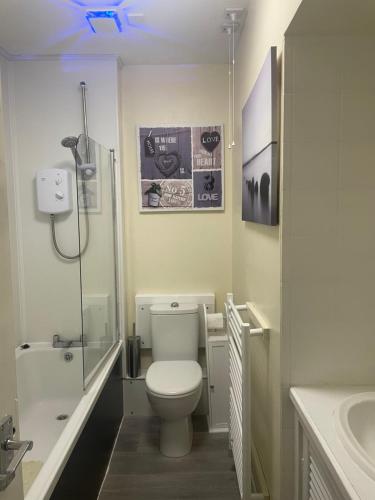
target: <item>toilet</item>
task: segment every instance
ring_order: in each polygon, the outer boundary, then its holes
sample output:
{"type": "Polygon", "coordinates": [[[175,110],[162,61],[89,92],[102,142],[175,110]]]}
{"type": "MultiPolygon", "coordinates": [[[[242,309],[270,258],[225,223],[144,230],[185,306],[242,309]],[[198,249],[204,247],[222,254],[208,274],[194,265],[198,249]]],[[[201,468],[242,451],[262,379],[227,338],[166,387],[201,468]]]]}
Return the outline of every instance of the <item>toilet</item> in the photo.
{"type": "Polygon", "coordinates": [[[161,418],[160,439],[160,450],[163,455],[170,457],[182,457],[190,452],[192,443],[192,428],[191,415],[198,403],[202,392],[202,370],[197,361],[198,357],[199,325],[198,310],[197,304],[180,304],[174,302],[169,305],[154,305],[150,307],[151,323],[152,355],[153,361],[146,374],[146,390],[149,401],[155,413],[161,418]]]}

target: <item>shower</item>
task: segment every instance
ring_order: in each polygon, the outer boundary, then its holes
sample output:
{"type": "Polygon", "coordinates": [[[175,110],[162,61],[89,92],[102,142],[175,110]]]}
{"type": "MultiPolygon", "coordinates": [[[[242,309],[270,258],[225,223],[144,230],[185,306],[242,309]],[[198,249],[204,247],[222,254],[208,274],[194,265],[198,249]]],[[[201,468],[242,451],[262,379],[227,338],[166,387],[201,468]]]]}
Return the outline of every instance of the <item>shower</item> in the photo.
{"type": "MultiPolygon", "coordinates": [[[[79,171],[81,173],[82,183],[82,191],[84,202],[83,207],[85,215],[86,227],[86,234],[85,245],[81,251],[74,255],[68,255],[61,250],[57,241],[55,223],[55,214],[50,214],[51,230],[52,239],[55,250],[62,258],[69,260],[74,260],[82,256],[87,250],[89,242],[89,219],[86,200],[86,176],[90,177],[92,175],[96,172],[96,165],[89,163],[83,163],[80,155],[78,152],[77,147],[79,142],[79,138],[75,136],[67,136],[61,140],[61,145],[66,148],[70,149],[73,155],[75,162],[77,179],[79,171]]],[[[78,193],[77,196],[77,206],[79,206],[78,199],[78,193]]]]}
{"type": "Polygon", "coordinates": [[[66,148],[69,148],[71,151],[75,160],[77,168],[84,176],[88,178],[92,176],[96,173],[96,167],[95,163],[89,163],[89,148],[86,153],[88,162],[84,163],[77,149],[78,144],[80,138],[75,136],[67,136],[61,140],[61,145],[66,148]]]}
{"type": "MultiPolygon", "coordinates": [[[[75,182],[76,190],[76,202],[79,216],[79,211],[84,212],[85,227],[86,231],[85,243],[78,253],[71,255],[67,254],[61,250],[56,238],[56,219],[57,215],[71,212],[73,210],[72,189],[72,179],[71,172],[67,169],[49,168],[37,171],[36,181],[38,209],[43,213],[49,214],[50,219],[51,231],[53,245],[56,251],[63,259],[74,260],[80,258],[86,251],[88,247],[90,236],[89,212],[90,205],[89,196],[93,195],[85,182],[89,180],[96,180],[97,167],[96,163],[91,161],[91,156],[95,157],[95,148],[90,152],[90,145],[93,147],[94,142],[90,140],[88,133],[86,98],[86,82],[80,82],[82,101],[83,123],[83,134],[76,136],[66,136],[61,141],[61,145],[65,148],[70,149],[74,159],[76,177],[75,182]],[[80,147],[81,139],[84,141],[84,150],[83,155],[80,147]],[[83,202],[80,204],[80,195],[81,193],[83,202]]],[[[80,236],[80,218],[78,215],[78,231],[80,236]]]]}
{"type": "MultiPolygon", "coordinates": [[[[85,243],[83,249],[74,255],[66,255],[60,248],[56,237],[55,218],[55,214],[50,213],[51,231],[53,244],[56,251],[62,258],[69,260],[74,260],[82,256],[88,248],[90,232],[90,227],[87,201],[86,180],[94,175],[97,169],[96,164],[90,162],[91,157],[90,150],[90,141],[88,133],[87,115],[86,92],[87,86],[85,82],[81,80],[80,85],[82,100],[83,124],[84,132],[83,136],[85,140],[86,152],[86,162],[83,162],[81,156],[78,151],[78,148],[80,137],[72,136],[64,137],[61,141],[62,146],[71,150],[75,162],[76,176],[77,208],[79,208],[78,189],[78,174],[80,173],[82,181],[83,209],[85,214],[86,236],[85,243]]],[[[78,230],[80,234],[80,221],[78,216],[78,230]]]]}
{"type": "Polygon", "coordinates": [[[70,149],[72,153],[77,165],[82,165],[82,160],[77,150],[78,142],[79,142],[79,138],[75,136],[67,136],[61,140],[61,145],[66,148],[70,149]]]}

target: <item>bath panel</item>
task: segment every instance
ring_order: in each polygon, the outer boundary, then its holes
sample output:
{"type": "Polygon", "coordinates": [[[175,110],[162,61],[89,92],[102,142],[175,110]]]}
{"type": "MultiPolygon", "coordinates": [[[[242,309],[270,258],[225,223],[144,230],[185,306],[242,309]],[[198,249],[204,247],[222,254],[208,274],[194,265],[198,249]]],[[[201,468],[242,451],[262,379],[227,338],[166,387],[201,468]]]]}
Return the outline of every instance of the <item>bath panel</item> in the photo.
{"type": "Polygon", "coordinates": [[[51,500],[65,500],[69,498],[81,498],[87,500],[96,500],[109,462],[113,446],[122,420],[123,412],[122,385],[122,361],[120,356],[113,368],[98,400],[84,428],[51,496],[51,500]]]}

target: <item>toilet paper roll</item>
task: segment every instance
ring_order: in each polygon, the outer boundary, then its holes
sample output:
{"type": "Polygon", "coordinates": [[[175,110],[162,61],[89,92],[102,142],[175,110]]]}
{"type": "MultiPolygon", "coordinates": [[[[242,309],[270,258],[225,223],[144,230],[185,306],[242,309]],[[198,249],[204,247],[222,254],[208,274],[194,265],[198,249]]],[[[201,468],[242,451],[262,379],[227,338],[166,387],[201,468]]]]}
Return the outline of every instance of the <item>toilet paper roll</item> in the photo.
{"type": "Polygon", "coordinates": [[[208,330],[222,330],[224,327],[224,321],[223,314],[221,313],[214,313],[212,314],[207,314],[207,324],[208,330]]]}

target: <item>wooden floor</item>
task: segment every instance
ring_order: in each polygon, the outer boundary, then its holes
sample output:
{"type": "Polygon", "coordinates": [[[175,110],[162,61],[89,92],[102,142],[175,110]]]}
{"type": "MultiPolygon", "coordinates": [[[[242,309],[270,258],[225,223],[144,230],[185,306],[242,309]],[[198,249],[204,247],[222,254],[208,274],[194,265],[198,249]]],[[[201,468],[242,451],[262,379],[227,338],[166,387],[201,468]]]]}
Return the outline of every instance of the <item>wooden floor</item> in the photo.
{"type": "Polygon", "coordinates": [[[206,500],[240,500],[233,460],[228,451],[227,434],[208,434],[205,420],[198,417],[193,419],[194,432],[192,452],[183,458],[168,458],[160,454],[158,446],[159,440],[159,420],[155,417],[126,417],[116,445],[108,473],[105,479],[99,500],[175,500],[185,499],[206,500]]]}

